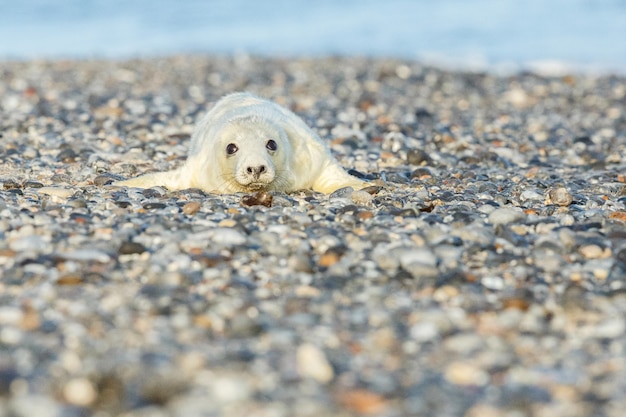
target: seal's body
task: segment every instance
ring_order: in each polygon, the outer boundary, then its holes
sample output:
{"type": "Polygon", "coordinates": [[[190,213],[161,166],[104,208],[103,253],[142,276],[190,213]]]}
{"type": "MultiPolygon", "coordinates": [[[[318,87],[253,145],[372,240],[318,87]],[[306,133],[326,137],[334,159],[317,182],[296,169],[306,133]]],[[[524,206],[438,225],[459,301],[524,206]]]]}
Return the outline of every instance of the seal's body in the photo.
{"type": "Polygon", "coordinates": [[[262,99],[247,93],[233,93],[222,98],[197,125],[193,133],[188,158],[183,166],[173,171],[147,174],[133,179],[117,182],[113,185],[147,188],[160,185],[172,190],[195,188],[211,193],[222,193],[249,192],[263,190],[288,192],[303,189],[311,189],[324,193],[330,193],[340,188],[351,186],[358,190],[368,184],[346,173],[332,157],[328,148],[315,132],[305,124],[303,120],[290,111],[270,101],[262,99]]]}

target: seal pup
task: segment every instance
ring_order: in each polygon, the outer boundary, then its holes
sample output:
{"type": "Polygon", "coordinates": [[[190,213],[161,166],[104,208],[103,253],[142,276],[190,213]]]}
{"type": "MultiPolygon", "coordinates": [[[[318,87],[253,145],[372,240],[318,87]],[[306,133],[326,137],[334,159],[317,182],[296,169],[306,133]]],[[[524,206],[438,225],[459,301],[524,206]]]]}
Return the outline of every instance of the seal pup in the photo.
{"type": "Polygon", "coordinates": [[[198,188],[209,193],[227,194],[236,192],[275,191],[289,192],[304,189],[309,189],[328,194],[340,188],[350,186],[356,189],[366,187],[366,183],[347,173],[332,156],[328,147],[304,121],[292,112],[271,101],[260,98],[248,93],[233,93],[222,98],[215,105],[200,121],[193,132],[187,160],[180,168],[165,172],[150,173],[128,180],[116,182],[112,185],[146,188],[154,186],[163,186],[171,190],[198,188]]]}

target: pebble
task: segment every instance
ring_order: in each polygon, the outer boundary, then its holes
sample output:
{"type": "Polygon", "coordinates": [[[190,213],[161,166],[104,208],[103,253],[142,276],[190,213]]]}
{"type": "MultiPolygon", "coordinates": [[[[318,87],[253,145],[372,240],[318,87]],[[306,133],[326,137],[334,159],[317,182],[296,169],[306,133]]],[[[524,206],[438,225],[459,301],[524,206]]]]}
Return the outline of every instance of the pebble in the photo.
{"type": "Polygon", "coordinates": [[[447,381],[455,385],[468,386],[484,386],[489,380],[489,374],[480,368],[468,363],[458,362],[454,362],[447,366],[444,374],[447,381]]]}
{"type": "Polygon", "coordinates": [[[272,202],[273,196],[269,193],[265,191],[259,191],[252,195],[247,195],[242,198],[241,203],[244,206],[259,206],[272,207],[272,202]]]}
{"type": "Polygon", "coordinates": [[[324,384],[330,382],[334,376],[334,371],[323,352],[312,344],[303,344],[298,347],[296,355],[297,357],[297,366],[299,374],[303,377],[311,378],[320,383],[324,384]]]}
{"type": "Polygon", "coordinates": [[[142,244],[137,242],[124,242],[119,246],[118,252],[120,255],[124,255],[139,254],[143,253],[147,251],[146,247],[142,244]]]}
{"type": "Polygon", "coordinates": [[[19,417],[63,417],[66,415],[62,407],[53,399],[43,395],[31,394],[29,395],[17,396],[11,399],[8,405],[8,415],[19,417]]]}
{"type": "Polygon", "coordinates": [[[97,393],[95,388],[91,382],[84,378],[76,378],[67,382],[63,388],[63,396],[68,403],[81,407],[86,407],[92,404],[97,399],[97,393]]]}
{"type": "Polygon", "coordinates": [[[431,161],[431,159],[427,153],[422,150],[416,149],[410,149],[407,153],[407,161],[409,165],[414,165],[429,164],[431,161]]]}
{"type": "Polygon", "coordinates": [[[366,205],[371,202],[374,198],[375,197],[371,194],[365,191],[357,190],[358,191],[354,191],[351,195],[351,200],[356,204],[362,205],[366,205]]]}
{"type": "Polygon", "coordinates": [[[50,246],[49,242],[43,236],[35,235],[31,235],[18,238],[9,242],[9,248],[16,252],[33,251],[42,252],[47,250],[50,246]]]}
{"type": "Polygon", "coordinates": [[[192,201],[185,204],[182,209],[183,213],[187,215],[193,215],[197,213],[200,209],[201,208],[201,204],[200,203],[195,201],[192,201]]]}
{"type": "Polygon", "coordinates": [[[219,228],[216,228],[211,235],[211,240],[215,243],[223,245],[232,246],[245,244],[247,240],[246,237],[239,232],[231,228],[223,227],[219,228]]]}
{"type": "Polygon", "coordinates": [[[55,197],[62,198],[66,199],[72,197],[76,192],[76,190],[66,188],[58,187],[51,187],[41,187],[37,189],[37,193],[55,197]]]}
{"type": "Polygon", "coordinates": [[[502,225],[511,223],[516,222],[521,220],[525,217],[523,212],[519,209],[515,208],[508,208],[506,207],[497,209],[488,214],[488,218],[489,222],[495,225],[502,225]]]}
{"type": "Polygon", "coordinates": [[[111,257],[106,253],[102,251],[94,249],[78,249],[67,252],[58,254],[59,257],[65,260],[77,261],[86,262],[93,262],[106,263],[110,261],[111,257]]]}
{"type": "Polygon", "coordinates": [[[573,201],[573,197],[566,188],[562,187],[556,187],[550,189],[547,194],[546,204],[556,204],[560,206],[564,206],[565,207],[570,205],[573,201]]]}

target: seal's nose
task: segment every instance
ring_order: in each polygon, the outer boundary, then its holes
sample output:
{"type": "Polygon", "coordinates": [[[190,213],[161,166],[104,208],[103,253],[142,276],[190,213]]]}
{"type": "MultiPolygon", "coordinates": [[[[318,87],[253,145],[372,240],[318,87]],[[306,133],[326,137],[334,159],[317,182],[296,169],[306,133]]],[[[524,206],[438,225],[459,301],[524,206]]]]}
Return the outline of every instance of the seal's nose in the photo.
{"type": "Polygon", "coordinates": [[[263,173],[267,170],[265,166],[266,165],[260,165],[254,167],[250,166],[246,168],[246,171],[250,174],[256,179],[258,179],[262,173],[263,173]]]}

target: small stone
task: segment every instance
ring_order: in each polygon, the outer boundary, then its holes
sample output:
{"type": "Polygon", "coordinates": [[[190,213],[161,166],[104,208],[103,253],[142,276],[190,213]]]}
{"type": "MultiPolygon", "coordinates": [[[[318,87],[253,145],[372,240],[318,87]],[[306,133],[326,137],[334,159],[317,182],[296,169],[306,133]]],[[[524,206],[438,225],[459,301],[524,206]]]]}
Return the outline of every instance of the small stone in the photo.
{"type": "Polygon", "coordinates": [[[110,184],[117,180],[109,175],[99,175],[94,178],[94,185],[98,186],[102,186],[110,184]]]}
{"type": "Polygon", "coordinates": [[[57,160],[64,163],[70,163],[75,162],[78,157],[78,155],[74,150],[70,148],[68,148],[61,150],[57,155],[57,160]]]}
{"type": "Polygon", "coordinates": [[[66,383],[63,389],[63,396],[68,403],[81,407],[86,407],[93,403],[97,397],[97,393],[95,388],[89,380],[85,378],[75,378],[66,383]]]}
{"type": "Polygon", "coordinates": [[[71,197],[75,194],[75,190],[59,187],[54,187],[48,186],[50,187],[42,187],[38,189],[37,193],[56,197],[63,198],[67,198],[71,197]]]}
{"type": "Polygon", "coordinates": [[[84,281],[82,275],[77,273],[69,273],[58,278],[56,282],[57,285],[66,286],[79,285],[83,283],[84,281]]]}
{"type": "Polygon", "coordinates": [[[418,168],[414,170],[411,174],[411,178],[414,179],[420,179],[422,180],[432,178],[432,173],[428,168],[422,167],[423,168],[418,168]]]}
{"type": "Polygon", "coordinates": [[[0,180],[2,183],[3,188],[7,190],[12,189],[20,188],[20,186],[18,182],[12,179],[3,179],[5,180],[0,180]]]}
{"type": "Polygon", "coordinates": [[[139,243],[135,242],[123,242],[120,246],[118,250],[119,255],[123,255],[140,254],[146,252],[146,247],[143,245],[139,243]]]}
{"type": "Polygon", "coordinates": [[[184,214],[188,215],[192,215],[198,212],[201,207],[200,203],[196,201],[190,201],[183,206],[182,210],[184,214]]]}
{"type": "Polygon", "coordinates": [[[370,202],[374,199],[373,195],[365,191],[359,190],[352,192],[351,198],[354,203],[364,205],[370,202]]]}
{"type": "Polygon", "coordinates": [[[263,190],[255,193],[256,194],[248,195],[244,196],[241,201],[241,205],[250,207],[259,205],[267,207],[271,207],[272,203],[272,195],[268,192],[263,190]]]}
{"type": "Polygon", "coordinates": [[[626,222],[626,212],[624,211],[618,211],[610,213],[609,218],[611,219],[618,220],[624,222],[626,222]]]}
{"type": "Polygon", "coordinates": [[[22,310],[16,307],[8,306],[0,306],[0,324],[4,326],[5,325],[13,325],[17,323],[23,318],[23,314],[22,310]]]}
{"type": "Polygon", "coordinates": [[[356,214],[356,217],[361,220],[368,220],[374,217],[374,215],[372,212],[368,211],[361,211],[356,214]]]}
{"type": "Polygon", "coordinates": [[[154,187],[148,188],[147,189],[143,189],[141,192],[145,198],[159,198],[163,197],[167,194],[167,190],[165,188],[158,186],[154,187]]]}
{"type": "Polygon", "coordinates": [[[484,287],[491,290],[502,290],[504,287],[504,282],[502,278],[501,277],[493,276],[485,276],[487,277],[482,278],[481,282],[484,287]]]}
{"type": "Polygon", "coordinates": [[[489,377],[488,373],[472,364],[461,362],[454,362],[447,366],[444,375],[447,381],[455,385],[468,386],[483,386],[489,381],[489,377]]]}
{"type": "Polygon", "coordinates": [[[542,194],[534,190],[524,190],[520,195],[520,200],[525,202],[528,201],[540,201],[544,198],[542,194]]]}
{"type": "Polygon", "coordinates": [[[322,267],[328,267],[333,265],[339,261],[341,257],[336,253],[328,252],[324,254],[320,257],[318,264],[318,265],[322,267]]]}
{"type": "Polygon", "coordinates": [[[488,217],[490,223],[496,225],[500,225],[512,223],[520,220],[524,218],[524,213],[520,209],[514,208],[505,207],[503,208],[499,208],[491,212],[488,217]]]}
{"type": "Polygon", "coordinates": [[[143,204],[143,208],[147,210],[158,209],[162,209],[166,207],[166,204],[158,202],[151,202],[143,204]]]}
{"type": "Polygon", "coordinates": [[[299,374],[303,377],[311,378],[320,383],[328,383],[333,379],[334,375],[333,369],[323,352],[315,346],[310,344],[304,344],[299,346],[296,353],[297,367],[299,374]]]}
{"type": "Polygon", "coordinates": [[[76,250],[60,254],[59,253],[59,258],[66,260],[88,262],[108,263],[112,258],[106,253],[102,251],[95,249],[78,249],[76,250]]]}
{"type": "MultiPolygon", "coordinates": [[[[8,415],[19,417],[61,417],[65,414],[58,402],[52,399],[52,397],[41,395],[29,394],[27,395],[13,396],[11,400],[8,402],[9,410],[8,415]]],[[[0,411],[6,411],[6,409],[0,408],[0,411]]]]}
{"type": "Polygon", "coordinates": [[[355,190],[351,187],[344,187],[335,191],[329,195],[329,199],[336,199],[341,198],[350,199],[352,194],[355,190]]]}
{"type": "Polygon", "coordinates": [[[215,229],[212,237],[212,241],[219,244],[226,245],[240,245],[244,244],[247,240],[245,236],[237,230],[230,228],[221,227],[215,229]]]}
{"type": "Polygon", "coordinates": [[[295,292],[296,296],[304,298],[313,298],[318,297],[321,293],[319,289],[311,286],[306,285],[302,285],[295,288],[295,292]]]}
{"type": "Polygon", "coordinates": [[[429,155],[424,151],[420,149],[410,149],[407,153],[407,161],[409,165],[415,165],[430,164],[432,161],[429,155]]]}
{"type": "Polygon", "coordinates": [[[378,194],[383,188],[383,187],[375,185],[371,185],[366,187],[365,187],[360,190],[368,193],[374,195],[378,194]]]}
{"type": "Polygon", "coordinates": [[[594,244],[586,245],[579,247],[579,253],[586,259],[602,259],[611,256],[611,252],[610,248],[603,249],[599,246],[594,244]]]}
{"type": "Polygon", "coordinates": [[[549,190],[545,203],[547,205],[552,204],[556,204],[563,207],[568,206],[572,203],[573,197],[566,188],[562,187],[556,187],[558,188],[553,188],[549,190]]]}
{"type": "Polygon", "coordinates": [[[386,400],[382,395],[363,389],[357,389],[348,391],[339,394],[337,400],[342,406],[349,410],[360,414],[373,415],[377,415],[385,411],[388,405],[386,400]]]}
{"type": "Polygon", "coordinates": [[[23,185],[24,188],[42,188],[43,186],[43,184],[39,182],[28,180],[30,181],[26,181],[23,185]]]}

